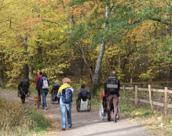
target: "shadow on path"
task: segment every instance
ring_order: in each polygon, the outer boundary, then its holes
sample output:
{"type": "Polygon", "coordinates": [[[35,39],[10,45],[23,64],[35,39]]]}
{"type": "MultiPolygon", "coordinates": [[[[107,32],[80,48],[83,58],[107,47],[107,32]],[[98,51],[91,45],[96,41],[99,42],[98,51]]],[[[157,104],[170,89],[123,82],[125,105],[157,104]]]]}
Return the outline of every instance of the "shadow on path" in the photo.
{"type": "Polygon", "coordinates": [[[105,131],[96,133],[89,134],[87,135],[82,135],[85,136],[96,136],[104,134],[115,133],[117,133],[121,131],[130,131],[132,129],[140,128],[144,126],[140,126],[134,125],[136,126],[132,126],[124,128],[123,128],[112,130],[105,131]]]}

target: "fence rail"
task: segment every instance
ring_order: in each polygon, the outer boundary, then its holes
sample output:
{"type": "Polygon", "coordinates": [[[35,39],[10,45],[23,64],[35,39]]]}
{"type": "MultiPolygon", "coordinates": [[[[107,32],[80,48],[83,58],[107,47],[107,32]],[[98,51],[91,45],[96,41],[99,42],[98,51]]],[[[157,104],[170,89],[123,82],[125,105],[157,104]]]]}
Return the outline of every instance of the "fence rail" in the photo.
{"type": "Polygon", "coordinates": [[[134,101],[134,102],[136,106],[139,102],[143,103],[150,104],[150,106],[152,110],[154,109],[154,105],[156,106],[163,107],[164,109],[163,111],[165,115],[167,114],[168,110],[168,109],[172,109],[172,104],[169,104],[168,102],[168,98],[171,93],[172,95],[172,90],[170,90],[166,87],[163,89],[159,89],[151,88],[151,84],[150,86],[149,84],[147,88],[142,88],[140,87],[139,89],[138,85],[128,87],[127,84],[122,84],[122,87],[121,88],[124,92],[126,95],[126,91],[134,91],[134,98],[129,98],[129,100],[134,101]],[[163,97],[164,95],[163,100],[163,104],[162,102],[154,101],[153,98],[152,94],[154,93],[162,93],[164,94],[163,97]],[[140,99],[138,95],[139,93],[140,92],[147,92],[149,97],[149,100],[144,99],[140,99]]]}

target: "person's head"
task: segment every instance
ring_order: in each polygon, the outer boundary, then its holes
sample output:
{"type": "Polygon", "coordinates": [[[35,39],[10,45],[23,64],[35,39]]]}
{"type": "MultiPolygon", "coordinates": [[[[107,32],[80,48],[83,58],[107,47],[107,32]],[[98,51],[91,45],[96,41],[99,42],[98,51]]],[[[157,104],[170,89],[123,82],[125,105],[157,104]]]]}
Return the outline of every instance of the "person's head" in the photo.
{"type": "Polygon", "coordinates": [[[115,71],[111,71],[110,74],[110,76],[115,76],[115,71]]]}
{"type": "Polygon", "coordinates": [[[82,84],[81,87],[82,88],[84,89],[86,86],[85,84],[82,84]]]}
{"type": "Polygon", "coordinates": [[[42,76],[47,77],[46,73],[42,73],[42,76]]]}
{"type": "Polygon", "coordinates": [[[40,71],[39,74],[40,75],[44,74],[40,71]]]}
{"type": "Polygon", "coordinates": [[[54,84],[59,83],[61,82],[59,80],[55,80],[54,83],[54,84]]]}
{"type": "Polygon", "coordinates": [[[70,84],[71,82],[72,81],[68,78],[66,77],[62,79],[62,82],[63,84],[66,83],[70,84]]]}

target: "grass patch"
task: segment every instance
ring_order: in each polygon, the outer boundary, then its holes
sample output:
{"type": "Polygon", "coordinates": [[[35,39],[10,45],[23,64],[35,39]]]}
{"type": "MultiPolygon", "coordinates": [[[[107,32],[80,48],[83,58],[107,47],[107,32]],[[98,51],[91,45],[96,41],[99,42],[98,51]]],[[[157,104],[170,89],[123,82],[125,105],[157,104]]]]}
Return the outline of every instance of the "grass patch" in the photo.
{"type": "Polygon", "coordinates": [[[101,103],[101,99],[100,96],[93,96],[91,100],[91,104],[93,109],[95,109],[99,108],[101,103]]]}
{"type": "Polygon", "coordinates": [[[44,116],[40,113],[36,112],[35,110],[26,108],[20,104],[18,103],[5,101],[0,99],[0,116],[1,114],[0,123],[0,134],[4,136],[20,136],[27,135],[33,133],[38,133],[44,131],[51,126],[48,120],[44,118],[44,116]]]}
{"type": "Polygon", "coordinates": [[[123,116],[126,117],[133,119],[139,123],[140,124],[147,127],[151,134],[155,136],[171,136],[172,134],[172,117],[171,115],[165,116],[161,113],[159,112],[153,111],[149,108],[151,107],[146,105],[141,105],[135,106],[133,102],[129,101],[127,101],[126,97],[122,97],[120,101],[120,109],[123,116]]]}
{"type": "Polygon", "coordinates": [[[146,117],[151,116],[155,113],[148,108],[150,107],[145,107],[147,106],[143,107],[135,106],[132,102],[128,102],[125,98],[121,98],[120,101],[120,108],[122,115],[123,113],[125,117],[133,117],[131,118],[138,117],[146,117]]]}
{"type": "Polygon", "coordinates": [[[36,111],[32,109],[33,110],[28,111],[28,114],[32,121],[33,119],[34,123],[34,127],[33,129],[36,133],[37,132],[48,130],[46,129],[50,127],[50,121],[45,118],[42,113],[36,111]]]}

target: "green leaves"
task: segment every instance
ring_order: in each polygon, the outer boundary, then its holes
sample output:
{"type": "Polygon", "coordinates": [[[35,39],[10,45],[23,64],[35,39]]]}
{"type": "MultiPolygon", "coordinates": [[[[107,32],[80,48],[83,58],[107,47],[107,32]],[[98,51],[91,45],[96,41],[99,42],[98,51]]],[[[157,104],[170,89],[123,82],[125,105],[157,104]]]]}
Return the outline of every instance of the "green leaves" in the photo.
{"type": "Polygon", "coordinates": [[[2,58],[0,61],[0,69],[4,69],[5,77],[12,79],[14,81],[21,76],[23,64],[28,64],[35,71],[39,69],[47,72],[49,76],[53,78],[66,72],[72,73],[70,69],[76,69],[79,71],[84,67],[83,62],[89,68],[94,69],[96,62],[98,51],[103,39],[106,44],[105,56],[103,60],[102,74],[103,79],[110,69],[115,69],[120,77],[127,80],[131,78],[138,80],[147,80],[156,78],[159,72],[160,66],[163,66],[161,71],[171,68],[172,59],[172,49],[171,26],[172,24],[170,20],[172,6],[164,0],[100,0],[68,0],[64,1],[60,0],[45,1],[29,0],[6,0],[4,1],[0,1],[0,55],[2,58]],[[27,42],[22,39],[27,36],[27,42]],[[25,48],[27,43],[27,51],[25,48]],[[72,68],[76,66],[77,64],[77,68],[72,68]]]}
{"type": "Polygon", "coordinates": [[[161,18],[161,14],[163,10],[162,8],[158,7],[148,7],[144,9],[138,14],[140,20],[141,20],[149,19],[153,17],[156,18],[161,18]]]}
{"type": "Polygon", "coordinates": [[[73,6],[80,5],[87,1],[91,1],[89,0],[71,0],[70,2],[70,6],[73,6]]]}

